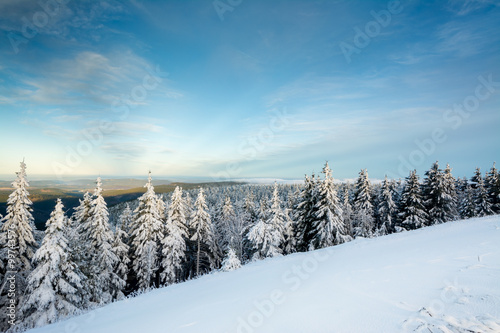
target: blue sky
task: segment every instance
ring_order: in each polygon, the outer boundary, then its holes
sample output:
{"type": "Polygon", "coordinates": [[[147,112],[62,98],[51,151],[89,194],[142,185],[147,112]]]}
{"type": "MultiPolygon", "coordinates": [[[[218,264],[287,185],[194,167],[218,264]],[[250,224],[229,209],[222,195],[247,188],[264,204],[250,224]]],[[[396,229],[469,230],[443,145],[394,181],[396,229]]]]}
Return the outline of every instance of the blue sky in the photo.
{"type": "Polygon", "coordinates": [[[251,177],[301,178],[306,173],[319,172],[327,159],[337,178],[355,178],[360,168],[367,168],[371,177],[403,177],[414,167],[422,174],[437,159],[443,165],[450,162],[456,176],[471,175],[476,165],[486,170],[500,156],[500,7],[496,1],[268,1],[69,1],[61,6],[56,0],[5,0],[0,3],[0,173],[13,175],[22,159],[26,158],[29,173],[63,177],[82,175],[144,175],[151,169],[154,175],[205,177],[216,179],[251,177]]]}

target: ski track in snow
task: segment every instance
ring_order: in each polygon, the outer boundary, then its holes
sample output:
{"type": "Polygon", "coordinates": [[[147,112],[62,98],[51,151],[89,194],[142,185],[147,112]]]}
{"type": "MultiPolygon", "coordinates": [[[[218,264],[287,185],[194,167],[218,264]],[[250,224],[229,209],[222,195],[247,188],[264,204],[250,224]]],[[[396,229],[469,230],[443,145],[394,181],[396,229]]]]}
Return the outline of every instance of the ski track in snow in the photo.
{"type": "Polygon", "coordinates": [[[421,332],[441,333],[456,332],[500,332],[500,215],[490,217],[470,219],[372,239],[358,239],[349,243],[325,249],[255,262],[231,272],[209,274],[198,279],[156,290],[140,296],[111,304],[77,317],[28,332],[34,333],[165,332],[421,332]]]}

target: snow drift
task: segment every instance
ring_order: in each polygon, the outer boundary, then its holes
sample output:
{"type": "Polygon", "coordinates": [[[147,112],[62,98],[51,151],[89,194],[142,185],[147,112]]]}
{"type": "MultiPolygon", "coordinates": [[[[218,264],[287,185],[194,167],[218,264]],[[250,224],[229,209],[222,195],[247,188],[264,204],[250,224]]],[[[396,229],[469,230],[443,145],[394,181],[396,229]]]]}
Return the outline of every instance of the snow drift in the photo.
{"type": "Polygon", "coordinates": [[[293,332],[459,332],[500,332],[500,215],[447,223],[431,227],[372,239],[360,239],[341,245],[325,249],[255,262],[234,271],[209,274],[198,279],[156,290],[140,296],[111,304],[83,315],[30,331],[34,333],[51,332],[107,333],[112,332],[293,332]]]}

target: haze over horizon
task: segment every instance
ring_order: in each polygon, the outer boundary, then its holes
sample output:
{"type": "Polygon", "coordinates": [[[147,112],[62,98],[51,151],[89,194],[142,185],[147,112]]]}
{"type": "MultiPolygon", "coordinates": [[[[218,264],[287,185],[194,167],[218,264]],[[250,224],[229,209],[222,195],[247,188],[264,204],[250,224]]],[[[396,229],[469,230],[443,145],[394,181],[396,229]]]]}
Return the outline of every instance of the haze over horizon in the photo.
{"type": "Polygon", "coordinates": [[[475,166],[487,171],[495,160],[499,161],[500,121],[500,5],[497,1],[479,0],[422,2],[414,1],[188,1],[71,1],[62,6],[51,0],[8,0],[0,2],[0,151],[0,175],[14,175],[25,157],[29,176],[48,175],[65,180],[83,175],[146,176],[149,169],[155,178],[184,177],[225,180],[251,177],[302,179],[304,174],[319,173],[327,160],[336,179],[355,178],[361,168],[367,168],[371,178],[403,178],[415,167],[421,176],[438,159],[442,168],[449,162],[455,176],[472,176],[475,166]]]}

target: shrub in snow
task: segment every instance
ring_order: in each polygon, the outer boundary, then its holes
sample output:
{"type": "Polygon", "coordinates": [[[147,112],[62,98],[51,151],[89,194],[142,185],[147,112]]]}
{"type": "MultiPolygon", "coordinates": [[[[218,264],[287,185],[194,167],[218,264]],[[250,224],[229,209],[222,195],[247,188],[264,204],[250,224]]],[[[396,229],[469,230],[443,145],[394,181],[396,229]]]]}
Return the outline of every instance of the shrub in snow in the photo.
{"type": "Polygon", "coordinates": [[[227,255],[223,261],[221,270],[225,272],[230,271],[237,269],[241,267],[241,263],[238,257],[235,252],[232,248],[230,248],[227,254],[227,255]]]}

